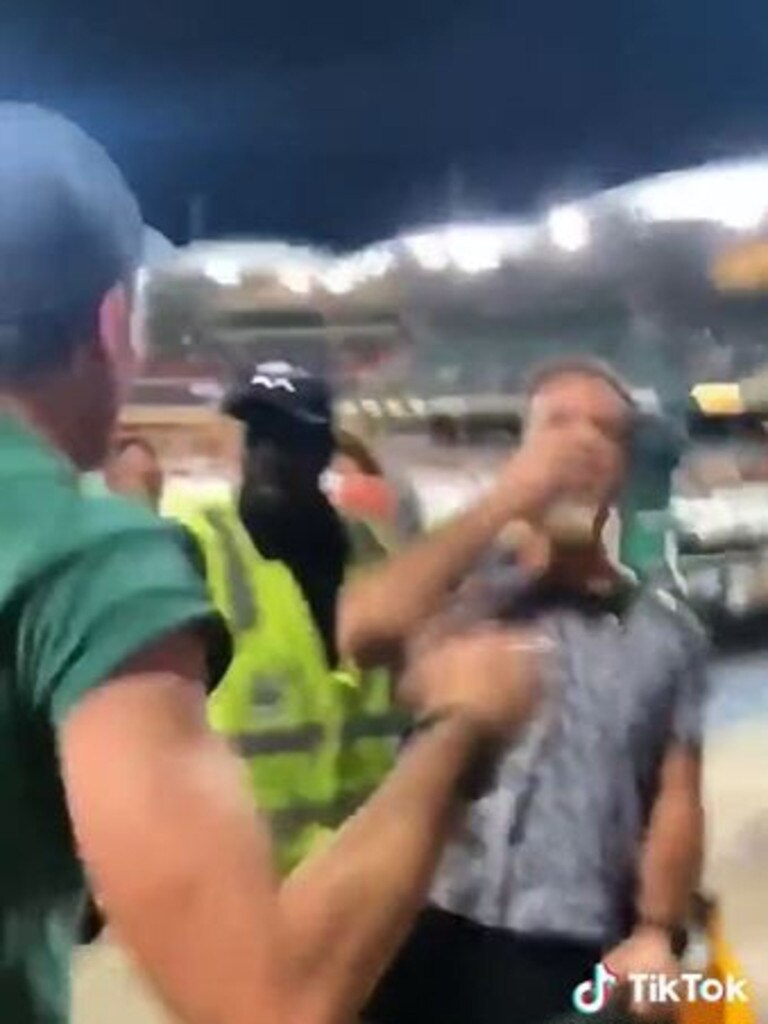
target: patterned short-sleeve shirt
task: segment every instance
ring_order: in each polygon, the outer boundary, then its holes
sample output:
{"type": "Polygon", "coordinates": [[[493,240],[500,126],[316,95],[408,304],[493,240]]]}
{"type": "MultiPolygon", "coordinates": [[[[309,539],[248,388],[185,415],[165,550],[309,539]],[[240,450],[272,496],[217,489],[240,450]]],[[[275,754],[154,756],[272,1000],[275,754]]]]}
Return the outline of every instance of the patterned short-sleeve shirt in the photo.
{"type": "MultiPolygon", "coordinates": [[[[507,569],[509,582],[503,603],[503,618],[533,620],[554,642],[554,651],[544,667],[546,696],[538,716],[502,763],[494,791],[474,806],[444,857],[431,895],[434,904],[483,924],[529,934],[552,935],[610,944],[626,933],[633,910],[639,849],[657,789],[659,770],[666,750],[675,742],[699,746],[705,697],[704,668],[707,647],[703,633],[687,609],[665,591],[631,587],[622,603],[586,602],[521,586],[519,575],[507,569]]],[[[505,586],[496,569],[491,603],[481,586],[473,591],[466,611],[496,603],[505,586]]]]}

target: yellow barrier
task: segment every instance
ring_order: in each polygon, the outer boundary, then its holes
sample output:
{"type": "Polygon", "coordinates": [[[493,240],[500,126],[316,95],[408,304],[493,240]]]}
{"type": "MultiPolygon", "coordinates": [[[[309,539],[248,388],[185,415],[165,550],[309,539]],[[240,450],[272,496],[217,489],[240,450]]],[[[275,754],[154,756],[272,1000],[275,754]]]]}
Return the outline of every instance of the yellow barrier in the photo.
{"type": "MultiPolygon", "coordinates": [[[[679,1024],[758,1024],[757,1011],[752,1002],[722,1002],[712,1003],[701,1000],[693,1003],[686,1004],[679,1015],[679,1024]]],[[[711,914],[708,929],[710,952],[710,961],[706,974],[707,978],[724,982],[728,977],[742,979],[744,974],[725,937],[721,913],[715,909],[711,914]]]]}

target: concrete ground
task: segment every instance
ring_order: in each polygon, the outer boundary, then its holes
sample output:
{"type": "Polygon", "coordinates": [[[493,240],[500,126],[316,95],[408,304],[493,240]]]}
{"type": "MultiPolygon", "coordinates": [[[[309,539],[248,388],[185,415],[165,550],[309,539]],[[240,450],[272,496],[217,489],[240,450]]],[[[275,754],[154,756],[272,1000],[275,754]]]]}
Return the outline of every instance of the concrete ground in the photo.
{"type": "MultiPolygon", "coordinates": [[[[740,659],[719,667],[711,712],[705,776],[705,788],[708,816],[707,884],[719,895],[724,910],[727,933],[758,998],[762,1021],[768,1022],[768,658],[740,659]]],[[[81,953],[75,967],[75,1024],[169,1024],[119,952],[107,942],[81,953]]]]}
{"type": "Polygon", "coordinates": [[[154,1024],[170,1024],[169,1019],[142,984],[121,952],[110,942],[102,942],[78,954],[74,972],[74,1005],[73,1024],[154,1024]]]}

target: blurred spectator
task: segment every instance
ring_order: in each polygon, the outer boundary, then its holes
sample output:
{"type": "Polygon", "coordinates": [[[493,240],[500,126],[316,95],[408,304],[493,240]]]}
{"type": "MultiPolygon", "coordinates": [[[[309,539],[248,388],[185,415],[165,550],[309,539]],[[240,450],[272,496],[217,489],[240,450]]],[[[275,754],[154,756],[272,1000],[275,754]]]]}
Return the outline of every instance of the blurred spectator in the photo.
{"type": "Polygon", "coordinates": [[[672,420],[654,416],[638,416],[631,455],[631,469],[621,504],[620,559],[623,564],[641,576],[654,573],[664,567],[667,559],[670,528],[669,515],[674,471],[682,454],[685,438],[672,420]]]}
{"type": "Polygon", "coordinates": [[[399,540],[417,536],[422,526],[418,499],[409,483],[386,474],[383,467],[363,439],[347,430],[338,430],[336,436],[336,450],[331,465],[331,498],[342,513],[351,518],[358,518],[367,521],[387,548],[399,540]]]}
{"type": "Polygon", "coordinates": [[[118,441],[112,450],[105,469],[105,482],[112,492],[142,501],[155,510],[159,509],[163,490],[164,478],[162,466],[157,452],[151,443],[139,436],[129,436],[118,441]]]}
{"type": "Polygon", "coordinates": [[[336,432],[336,448],[331,467],[337,472],[345,474],[358,473],[366,476],[384,478],[384,469],[370,448],[362,438],[348,430],[341,429],[336,432]]]}

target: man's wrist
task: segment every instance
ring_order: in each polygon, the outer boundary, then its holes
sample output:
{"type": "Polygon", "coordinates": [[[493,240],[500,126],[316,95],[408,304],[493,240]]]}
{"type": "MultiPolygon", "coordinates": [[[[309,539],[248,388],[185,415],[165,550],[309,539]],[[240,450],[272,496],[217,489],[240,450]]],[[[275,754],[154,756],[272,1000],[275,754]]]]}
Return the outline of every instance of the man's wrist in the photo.
{"type": "Polygon", "coordinates": [[[477,719],[460,707],[448,705],[426,713],[415,721],[408,732],[407,741],[412,742],[418,737],[442,731],[451,736],[460,744],[464,765],[458,776],[456,784],[456,795],[459,800],[470,802],[481,798],[492,786],[501,745],[497,736],[477,719]]]}
{"type": "Polygon", "coordinates": [[[468,714],[460,707],[450,704],[427,711],[415,718],[410,725],[405,739],[410,742],[421,736],[430,735],[439,731],[449,733],[461,745],[462,749],[466,748],[469,757],[476,747],[482,745],[487,733],[475,718],[468,714]]]}
{"type": "Polygon", "coordinates": [[[508,481],[502,483],[496,483],[483,498],[481,506],[489,525],[495,534],[499,532],[511,521],[525,518],[525,505],[520,500],[519,495],[510,493],[512,489],[508,481]]]}
{"type": "Polygon", "coordinates": [[[663,916],[643,915],[638,920],[634,929],[634,934],[664,941],[669,944],[670,948],[676,952],[685,942],[687,931],[686,926],[682,923],[663,916]]]}
{"type": "Polygon", "coordinates": [[[508,524],[516,522],[524,524],[536,530],[546,519],[552,501],[534,495],[524,476],[521,473],[518,484],[509,474],[504,480],[497,483],[486,496],[488,515],[494,517],[497,534],[508,524]]]}
{"type": "Polygon", "coordinates": [[[637,918],[636,930],[640,930],[652,932],[657,932],[669,934],[678,929],[680,925],[680,921],[674,920],[669,916],[665,915],[652,915],[640,914],[637,918]]]}

